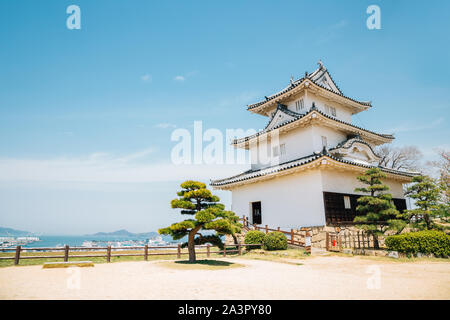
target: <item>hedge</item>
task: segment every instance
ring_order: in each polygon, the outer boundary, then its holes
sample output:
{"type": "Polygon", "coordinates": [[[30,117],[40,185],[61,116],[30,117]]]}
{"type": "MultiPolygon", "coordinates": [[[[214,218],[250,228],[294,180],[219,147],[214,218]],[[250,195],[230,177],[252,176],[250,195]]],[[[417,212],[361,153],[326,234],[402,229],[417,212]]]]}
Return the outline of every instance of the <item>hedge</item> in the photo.
{"type": "Polygon", "coordinates": [[[286,250],[288,246],[287,238],[286,237],[283,233],[275,231],[276,232],[271,232],[265,235],[264,240],[264,249],[267,250],[286,250]]]}
{"type": "MultiPolygon", "coordinates": [[[[265,234],[261,231],[256,230],[252,230],[247,232],[244,239],[245,244],[262,244],[264,239],[265,234]]],[[[261,248],[259,247],[261,246],[253,246],[249,247],[246,248],[250,249],[261,248]]]]}
{"type": "Polygon", "coordinates": [[[388,236],[385,241],[387,249],[409,254],[417,255],[417,253],[432,254],[437,257],[448,257],[450,254],[450,235],[445,234],[444,232],[432,230],[426,230],[428,231],[411,232],[398,235],[388,236]]]}

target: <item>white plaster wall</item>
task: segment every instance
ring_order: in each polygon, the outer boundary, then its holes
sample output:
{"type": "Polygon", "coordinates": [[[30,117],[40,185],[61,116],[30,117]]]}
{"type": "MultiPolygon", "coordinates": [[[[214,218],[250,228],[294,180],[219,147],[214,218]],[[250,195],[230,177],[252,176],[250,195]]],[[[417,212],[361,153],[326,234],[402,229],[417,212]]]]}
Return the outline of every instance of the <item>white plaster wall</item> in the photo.
{"type": "MultiPolygon", "coordinates": [[[[338,170],[327,169],[322,171],[321,179],[322,178],[323,191],[343,193],[354,194],[361,194],[363,193],[353,191],[355,188],[365,186],[355,178],[359,175],[357,172],[353,172],[338,170]]],[[[390,179],[382,179],[383,183],[390,187],[389,193],[391,193],[394,198],[404,198],[402,183],[396,180],[390,179]]]]}
{"type": "MultiPolygon", "coordinates": [[[[308,92],[308,111],[311,107],[313,102],[314,102],[317,109],[318,109],[322,112],[326,113],[325,106],[326,105],[336,108],[336,118],[343,121],[350,123],[352,123],[352,114],[351,109],[342,104],[337,103],[335,102],[316,95],[312,93],[308,92]]],[[[331,114],[328,115],[332,116],[331,114]]]]}
{"type": "Polygon", "coordinates": [[[310,125],[311,126],[297,128],[278,136],[278,145],[285,144],[286,153],[275,158],[272,155],[272,146],[277,143],[276,139],[271,141],[269,147],[266,140],[262,139],[259,142],[259,150],[254,145],[250,149],[252,164],[251,168],[255,170],[275,165],[307,156],[311,155],[315,152],[321,152],[323,148],[322,145],[322,136],[327,137],[327,144],[329,149],[346,140],[347,136],[343,133],[324,126],[310,125]]]}
{"type": "Polygon", "coordinates": [[[239,216],[245,215],[251,219],[251,202],[261,201],[262,223],[274,228],[278,227],[285,228],[289,228],[325,225],[324,205],[323,201],[321,172],[318,170],[311,170],[279,177],[261,182],[253,183],[232,189],[232,210],[239,216]]]}
{"type": "Polygon", "coordinates": [[[327,149],[333,148],[340,143],[347,140],[347,135],[341,132],[336,130],[329,127],[314,125],[312,127],[313,147],[313,151],[319,152],[323,150],[322,140],[322,136],[325,136],[327,139],[327,149]]]}
{"type": "Polygon", "coordinates": [[[280,157],[280,161],[281,163],[300,158],[306,156],[310,155],[314,152],[313,141],[313,129],[312,126],[296,128],[292,130],[285,134],[279,136],[279,144],[285,144],[286,154],[280,157]]]}

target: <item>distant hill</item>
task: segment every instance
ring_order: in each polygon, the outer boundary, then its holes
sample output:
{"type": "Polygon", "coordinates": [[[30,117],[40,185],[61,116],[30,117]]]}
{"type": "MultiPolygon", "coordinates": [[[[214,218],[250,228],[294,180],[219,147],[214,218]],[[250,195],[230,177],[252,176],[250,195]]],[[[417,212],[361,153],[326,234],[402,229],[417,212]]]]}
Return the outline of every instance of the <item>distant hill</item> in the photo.
{"type": "Polygon", "coordinates": [[[141,237],[139,238],[146,237],[154,237],[158,235],[158,233],[157,232],[137,233],[132,233],[124,229],[123,229],[112,232],[100,232],[93,234],[87,236],[108,236],[127,237],[141,237]]]}
{"type": "Polygon", "coordinates": [[[17,230],[10,228],[0,227],[0,236],[9,236],[13,237],[22,236],[31,236],[34,234],[28,231],[17,230]]]}

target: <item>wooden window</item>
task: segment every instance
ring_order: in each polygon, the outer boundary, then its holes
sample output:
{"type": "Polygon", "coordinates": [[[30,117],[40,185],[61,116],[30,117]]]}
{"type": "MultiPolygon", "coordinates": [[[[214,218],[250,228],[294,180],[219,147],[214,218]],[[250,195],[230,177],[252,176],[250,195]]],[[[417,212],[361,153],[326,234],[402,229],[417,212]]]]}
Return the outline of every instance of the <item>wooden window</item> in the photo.
{"type": "Polygon", "coordinates": [[[350,198],[349,196],[344,196],[344,205],[345,209],[351,209],[351,205],[350,198]]]}
{"type": "MultiPolygon", "coordinates": [[[[356,209],[358,205],[357,199],[361,196],[360,195],[350,194],[346,194],[330,192],[323,192],[325,215],[326,223],[332,225],[344,225],[353,224],[353,221],[356,216],[361,215],[356,209]],[[345,200],[347,198],[350,200],[345,200]]],[[[394,204],[398,211],[403,212],[406,208],[406,199],[393,199],[394,204]]]]}
{"type": "Polygon", "coordinates": [[[285,144],[281,144],[280,147],[280,155],[285,155],[286,153],[286,148],[285,144]]]}
{"type": "Polygon", "coordinates": [[[329,115],[336,116],[336,108],[328,105],[325,105],[325,113],[329,115]]]}
{"type": "Polygon", "coordinates": [[[323,136],[321,137],[322,141],[322,147],[328,148],[327,147],[327,137],[325,136],[323,136]]]}
{"type": "Polygon", "coordinates": [[[301,99],[295,102],[296,110],[297,111],[299,111],[303,109],[304,107],[304,101],[305,100],[301,99]]]}
{"type": "Polygon", "coordinates": [[[278,146],[274,146],[272,149],[272,156],[275,157],[279,156],[279,151],[278,146]]]}

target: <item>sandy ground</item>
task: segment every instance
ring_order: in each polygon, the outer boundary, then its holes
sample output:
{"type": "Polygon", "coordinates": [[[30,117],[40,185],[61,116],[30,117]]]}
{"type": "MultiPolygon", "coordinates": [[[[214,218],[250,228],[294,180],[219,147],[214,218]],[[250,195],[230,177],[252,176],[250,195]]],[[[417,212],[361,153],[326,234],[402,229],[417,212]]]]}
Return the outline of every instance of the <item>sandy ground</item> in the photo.
{"type": "Polygon", "coordinates": [[[296,265],[274,262],[233,258],[225,260],[244,264],[246,267],[217,270],[176,270],[163,267],[156,261],[146,262],[126,262],[106,264],[98,264],[90,268],[45,269],[40,266],[9,267],[0,269],[0,299],[450,299],[450,262],[425,262],[403,263],[384,261],[376,261],[354,257],[333,257],[314,257],[299,261],[302,265],[296,265]]]}

